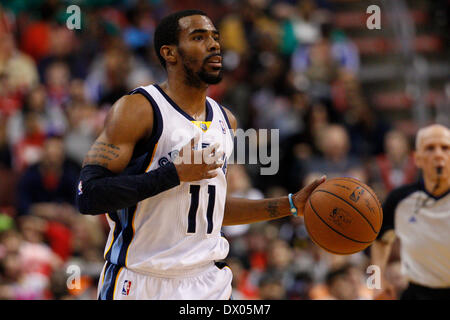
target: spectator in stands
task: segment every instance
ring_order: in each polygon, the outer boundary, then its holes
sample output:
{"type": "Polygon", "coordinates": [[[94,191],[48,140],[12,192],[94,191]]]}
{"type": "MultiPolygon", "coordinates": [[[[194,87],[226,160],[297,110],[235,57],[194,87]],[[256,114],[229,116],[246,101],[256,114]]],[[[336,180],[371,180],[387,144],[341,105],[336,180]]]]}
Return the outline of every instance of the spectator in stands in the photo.
{"type": "Polygon", "coordinates": [[[68,29],[65,23],[61,25],[57,25],[53,23],[49,30],[48,39],[48,51],[38,61],[38,68],[41,79],[45,82],[47,69],[54,63],[60,63],[65,65],[68,69],[68,73],[74,77],[78,78],[82,78],[86,77],[88,65],[87,65],[85,57],[80,53],[81,49],[77,44],[77,38],[75,32],[68,29]]]}
{"type": "Polygon", "coordinates": [[[235,257],[231,257],[226,260],[229,267],[233,270],[233,274],[232,287],[233,287],[232,294],[233,299],[237,300],[254,299],[258,298],[258,284],[255,280],[255,277],[252,277],[252,273],[245,267],[241,260],[235,257]]]}
{"type": "Polygon", "coordinates": [[[38,84],[39,80],[36,64],[30,56],[17,49],[13,34],[0,30],[0,74],[6,77],[8,89],[11,95],[18,93],[22,94],[38,84]]]}
{"type": "Polygon", "coordinates": [[[147,7],[142,8],[143,5],[149,5],[145,2],[141,2],[144,4],[139,7],[130,8],[127,13],[127,17],[130,24],[124,29],[123,34],[123,38],[125,42],[133,51],[142,56],[146,55],[145,54],[146,48],[149,44],[153,42],[153,37],[154,29],[156,24],[151,14],[151,8],[147,7]]]}
{"type": "Polygon", "coordinates": [[[414,161],[412,152],[407,137],[401,132],[397,130],[392,130],[386,134],[384,147],[385,151],[384,153],[377,156],[374,160],[370,169],[371,180],[376,189],[383,193],[380,195],[385,195],[392,190],[402,185],[409,184],[416,181],[418,172],[414,161]]]}
{"type": "Polygon", "coordinates": [[[288,299],[293,300],[311,300],[310,291],[314,282],[312,278],[308,273],[300,272],[295,275],[294,281],[287,291],[287,295],[288,299]]]}
{"type": "Polygon", "coordinates": [[[259,299],[264,300],[281,300],[286,299],[286,289],[283,285],[281,277],[273,274],[264,274],[259,282],[259,299]]]}
{"type": "Polygon", "coordinates": [[[0,257],[0,299],[11,299],[15,300],[28,299],[45,299],[45,289],[47,285],[49,276],[53,269],[60,267],[60,260],[42,241],[42,223],[33,219],[26,220],[21,220],[19,224],[19,232],[14,229],[10,229],[6,231],[0,232],[0,247],[4,253],[0,257]]]}
{"type": "Polygon", "coordinates": [[[290,28],[284,29],[287,30],[292,29],[296,42],[301,46],[312,44],[318,42],[321,36],[321,25],[327,20],[327,15],[325,11],[319,9],[315,1],[313,0],[307,0],[303,1],[299,1],[297,5],[291,9],[291,15],[289,20],[290,24],[290,28]]]}
{"type": "Polygon", "coordinates": [[[317,298],[321,300],[366,300],[371,298],[366,295],[361,294],[361,285],[359,279],[355,279],[352,274],[352,266],[347,264],[340,267],[336,269],[332,270],[327,274],[326,281],[326,286],[328,294],[317,298]]]}
{"type": "Polygon", "coordinates": [[[347,102],[347,108],[344,119],[346,125],[349,131],[352,147],[351,152],[355,153],[356,152],[366,157],[370,157],[375,156],[383,152],[384,141],[384,137],[391,128],[391,126],[388,121],[382,119],[372,107],[367,102],[361,91],[361,84],[352,77],[346,88],[347,102]]]}
{"type": "Polygon", "coordinates": [[[267,251],[267,267],[265,271],[265,275],[271,275],[277,277],[280,281],[282,286],[288,290],[293,286],[295,280],[294,278],[296,270],[293,268],[296,267],[292,264],[294,255],[293,250],[286,241],[279,239],[271,241],[267,251]]]}
{"type": "Polygon", "coordinates": [[[350,277],[347,267],[343,267],[336,270],[330,271],[327,277],[326,282],[328,290],[330,295],[327,299],[346,300],[354,300],[358,299],[357,289],[350,277]]]}
{"type": "Polygon", "coordinates": [[[67,157],[77,162],[81,167],[83,159],[83,152],[87,152],[94,141],[96,136],[98,136],[100,128],[103,126],[103,122],[106,115],[104,112],[97,110],[96,105],[87,100],[84,90],[84,81],[80,79],[71,80],[70,89],[70,97],[66,104],[65,109],[68,123],[68,127],[64,139],[64,140],[67,157]]]}
{"type": "Polygon", "coordinates": [[[335,121],[335,116],[328,103],[320,101],[311,101],[311,97],[305,96],[305,110],[302,117],[302,122],[304,126],[300,132],[289,137],[282,141],[283,146],[280,148],[282,165],[280,167],[281,174],[283,177],[283,184],[290,190],[295,190],[301,186],[307,173],[307,163],[310,159],[321,155],[319,143],[320,141],[319,137],[321,132],[333,122],[335,121]]]}
{"type": "Polygon", "coordinates": [[[58,255],[44,242],[45,238],[46,222],[41,218],[30,215],[19,218],[19,230],[23,236],[23,240],[19,248],[19,258],[22,265],[23,279],[21,279],[21,285],[30,290],[35,294],[37,299],[43,299],[45,294],[45,290],[48,284],[52,272],[62,266],[62,261],[58,255]]]}
{"type": "Polygon", "coordinates": [[[142,60],[135,58],[129,50],[120,39],[115,39],[109,45],[104,53],[99,54],[97,58],[93,61],[91,69],[86,78],[86,86],[88,99],[96,103],[101,107],[105,106],[109,107],[122,96],[136,87],[145,84],[153,82],[154,78],[142,60]]]}
{"type": "Polygon", "coordinates": [[[66,119],[64,113],[59,108],[48,105],[48,98],[44,85],[39,85],[31,90],[26,97],[23,108],[8,119],[7,127],[8,139],[9,144],[15,151],[15,157],[18,157],[17,161],[19,162],[18,169],[22,169],[37,159],[38,156],[33,157],[33,160],[29,161],[25,160],[25,165],[22,165],[21,156],[23,153],[21,149],[23,144],[29,144],[39,146],[42,144],[42,137],[47,134],[63,134],[66,127],[66,119]]]}
{"type": "Polygon", "coordinates": [[[221,32],[221,45],[224,51],[232,51],[238,54],[243,60],[247,61],[255,51],[251,48],[255,48],[265,31],[266,31],[272,34],[278,30],[274,26],[274,22],[265,12],[264,2],[246,0],[236,3],[236,8],[229,14],[225,16],[219,24],[219,28],[221,32]]]}
{"type": "Polygon", "coordinates": [[[19,215],[25,215],[29,213],[34,204],[45,202],[55,203],[54,205],[61,203],[67,203],[74,206],[75,194],[79,173],[79,168],[72,163],[65,159],[64,147],[62,138],[58,136],[49,136],[44,143],[42,156],[40,161],[36,164],[29,167],[22,175],[18,184],[17,197],[17,206],[19,215]]]}
{"type": "Polygon", "coordinates": [[[70,293],[67,285],[67,281],[69,276],[65,270],[59,269],[52,273],[49,283],[47,288],[49,292],[49,299],[56,300],[74,300],[74,297],[70,293]]]}
{"type": "Polygon", "coordinates": [[[53,106],[58,108],[62,108],[64,104],[69,98],[69,90],[71,74],[70,73],[69,67],[66,63],[61,60],[56,60],[50,63],[49,63],[44,73],[46,90],[47,92],[49,104],[53,106]]]}
{"type": "Polygon", "coordinates": [[[10,299],[8,300],[27,299],[34,299],[37,295],[32,292],[27,288],[25,288],[20,284],[24,282],[23,281],[23,272],[22,270],[23,266],[22,262],[19,257],[18,253],[10,253],[0,259],[0,299],[3,300],[10,299]]]}
{"type": "Polygon", "coordinates": [[[378,296],[377,299],[392,299],[396,300],[400,299],[401,295],[406,289],[408,286],[408,281],[406,277],[402,274],[401,269],[401,264],[400,260],[397,260],[387,264],[385,272],[385,277],[392,287],[392,292],[393,296],[384,295],[382,296],[378,296]]]}
{"type": "Polygon", "coordinates": [[[330,125],[322,130],[319,134],[319,147],[324,157],[314,157],[307,162],[307,172],[312,173],[327,173],[328,178],[343,176],[355,175],[359,171],[363,172],[363,170],[359,159],[349,153],[350,147],[349,137],[345,127],[338,125],[330,125]]]}
{"type": "Polygon", "coordinates": [[[24,125],[24,134],[16,144],[12,145],[14,170],[19,173],[21,173],[28,167],[38,162],[42,154],[43,143],[45,139],[45,135],[42,129],[39,114],[33,111],[28,111],[23,114],[22,120],[24,125]]]}
{"type": "MultiPolygon", "coordinates": [[[[292,56],[292,63],[293,71],[299,73],[304,73],[310,81],[325,85],[332,85],[335,80],[339,79],[341,71],[345,71],[355,75],[359,72],[359,53],[357,47],[340,31],[333,30],[333,26],[329,22],[325,22],[320,25],[320,37],[307,46],[299,46],[292,56]]],[[[324,91],[324,96],[331,93],[324,91]]]]}

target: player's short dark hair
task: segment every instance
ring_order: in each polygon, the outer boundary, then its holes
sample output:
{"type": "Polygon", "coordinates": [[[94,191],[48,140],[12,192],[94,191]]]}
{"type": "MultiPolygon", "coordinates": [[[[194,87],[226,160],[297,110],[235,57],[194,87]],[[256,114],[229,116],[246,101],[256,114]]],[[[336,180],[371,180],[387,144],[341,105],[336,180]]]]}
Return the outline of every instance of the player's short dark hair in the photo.
{"type": "Polygon", "coordinates": [[[164,45],[169,45],[178,44],[178,40],[180,29],[179,24],[179,20],[184,17],[188,16],[197,15],[207,16],[207,14],[200,10],[184,10],[176,12],[165,17],[160,21],[156,28],[154,36],[154,48],[159,59],[163,67],[166,68],[166,62],[160,53],[160,48],[164,45]]]}

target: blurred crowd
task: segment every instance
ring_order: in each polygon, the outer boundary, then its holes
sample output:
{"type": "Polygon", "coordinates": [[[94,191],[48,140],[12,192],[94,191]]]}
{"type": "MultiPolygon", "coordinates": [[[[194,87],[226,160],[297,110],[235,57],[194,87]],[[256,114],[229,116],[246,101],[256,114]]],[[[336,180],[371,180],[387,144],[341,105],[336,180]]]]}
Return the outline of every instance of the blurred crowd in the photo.
{"type": "MultiPolygon", "coordinates": [[[[86,216],[79,214],[73,205],[82,159],[102,128],[106,112],[117,99],[135,87],[165,80],[165,74],[154,53],[152,43],[155,26],[161,17],[175,10],[195,7],[207,11],[220,31],[225,70],[223,82],[210,88],[208,95],[222,103],[235,114],[240,128],[278,128],[280,133],[280,171],[274,176],[259,176],[259,165],[229,165],[229,194],[253,199],[281,196],[294,192],[319,175],[354,177],[370,185],[382,201],[390,190],[402,184],[415,181],[417,174],[411,155],[411,138],[377,113],[364,95],[358,76],[360,61],[358,50],[344,32],[333,26],[332,4],[326,0],[301,0],[191,1],[134,0],[130,1],[96,0],[76,1],[81,9],[81,29],[69,30],[66,25],[68,1],[37,0],[33,1],[0,1],[0,299],[96,299],[97,281],[103,265],[103,251],[109,227],[104,216],[86,216]]],[[[301,218],[292,217],[270,222],[223,228],[231,248],[227,261],[234,273],[233,299],[374,299],[374,291],[367,288],[368,250],[349,256],[333,256],[314,245],[309,238],[301,218]]],[[[406,286],[398,265],[398,251],[394,250],[386,276],[400,293],[406,286]]]]}

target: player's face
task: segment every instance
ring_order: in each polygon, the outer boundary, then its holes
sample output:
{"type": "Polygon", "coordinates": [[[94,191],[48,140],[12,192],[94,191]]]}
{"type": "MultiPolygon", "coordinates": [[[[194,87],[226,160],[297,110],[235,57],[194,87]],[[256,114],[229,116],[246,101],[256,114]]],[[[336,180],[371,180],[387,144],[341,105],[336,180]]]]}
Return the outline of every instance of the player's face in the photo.
{"type": "Polygon", "coordinates": [[[186,79],[191,86],[200,87],[202,83],[211,84],[215,84],[221,81],[222,77],[222,58],[220,52],[219,33],[207,16],[195,15],[182,18],[179,21],[180,29],[178,50],[185,73],[186,79]]]}
{"type": "Polygon", "coordinates": [[[437,128],[435,129],[427,130],[421,137],[418,144],[415,156],[417,166],[423,170],[425,176],[434,180],[437,176],[437,171],[440,167],[442,171],[441,178],[446,179],[450,179],[450,130],[443,128],[437,128]]]}

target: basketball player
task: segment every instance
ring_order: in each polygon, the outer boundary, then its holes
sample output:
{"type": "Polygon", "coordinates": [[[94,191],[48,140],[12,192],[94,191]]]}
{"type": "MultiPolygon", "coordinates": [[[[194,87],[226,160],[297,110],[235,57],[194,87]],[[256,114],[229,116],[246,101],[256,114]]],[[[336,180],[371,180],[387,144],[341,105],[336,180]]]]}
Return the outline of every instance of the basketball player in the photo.
{"type": "Polygon", "coordinates": [[[155,51],[167,72],[168,80],[160,85],[150,85],[138,88],[120,99],[113,105],[105,121],[105,128],[86,155],[79,181],[77,200],[79,211],[84,214],[105,214],[111,228],[104,254],[106,262],[100,277],[98,299],[230,299],[232,274],[230,269],[215,261],[226,258],[230,245],[220,232],[222,225],[245,224],[288,216],[296,210],[302,215],[305,202],[314,189],[324,181],[325,177],[318,179],[293,195],[276,199],[250,200],[226,197],[226,161],[231,153],[233,132],[237,126],[235,117],[229,111],[207,96],[206,91],[209,85],[218,83],[221,79],[222,60],[219,41],[219,33],[209,18],[202,11],[190,10],[176,13],[164,18],[156,29],[154,39],[155,51]],[[198,159],[202,161],[184,161],[187,159],[198,159]]]}
{"type": "MultiPolygon", "coordinates": [[[[379,266],[383,275],[396,235],[400,239],[402,272],[410,283],[399,299],[415,300],[420,299],[450,299],[450,131],[447,127],[440,125],[431,125],[422,129],[417,133],[416,142],[415,160],[417,167],[421,169],[423,178],[420,182],[395,189],[388,196],[383,206],[384,215],[382,227],[378,239],[373,243],[371,251],[372,263],[379,266]]],[[[388,283],[384,283],[383,293],[393,296],[391,287],[388,283]]]]}

